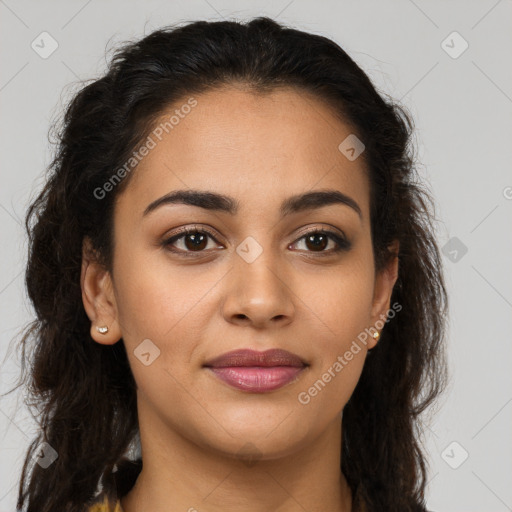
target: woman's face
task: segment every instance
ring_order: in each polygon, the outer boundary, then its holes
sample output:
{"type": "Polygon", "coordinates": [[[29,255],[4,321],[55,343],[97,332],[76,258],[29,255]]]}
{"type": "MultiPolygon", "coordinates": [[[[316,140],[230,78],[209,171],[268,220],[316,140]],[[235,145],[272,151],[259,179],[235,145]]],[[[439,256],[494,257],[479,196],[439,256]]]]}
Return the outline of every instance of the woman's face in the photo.
{"type": "Polygon", "coordinates": [[[285,89],[260,97],[233,87],[197,95],[194,108],[182,108],[188,97],[161,116],[164,123],[178,110],[173,124],[154,132],[149,150],[138,165],[126,190],[119,196],[114,212],[114,255],[112,275],[105,274],[93,289],[93,272],[85,280],[85,289],[98,290],[94,304],[84,301],[94,323],[91,333],[99,343],[116,343],[122,336],[138,389],[139,417],[155,429],[172,431],[200,446],[233,455],[243,448],[267,460],[290,453],[311,442],[338,420],[358,381],[368,349],[376,343],[370,336],[362,343],[362,334],[387,312],[396,275],[396,261],[381,273],[375,274],[370,228],[368,181],[363,159],[350,149],[353,138],[351,128],[337,120],[327,106],[306,93],[285,89]],[[292,380],[277,388],[253,389],[243,375],[250,372],[257,381],[265,370],[240,370],[242,388],[226,383],[204,364],[220,355],[240,348],[263,352],[275,348],[288,350],[305,363],[292,380]],[[177,191],[209,193],[216,196],[193,205],[175,201],[150,207],[155,201],[177,191]],[[199,231],[170,241],[184,227],[199,231]],[[332,193],[318,201],[306,195],[319,191],[332,193]],[[108,335],[97,334],[95,325],[109,325],[108,335]]]}

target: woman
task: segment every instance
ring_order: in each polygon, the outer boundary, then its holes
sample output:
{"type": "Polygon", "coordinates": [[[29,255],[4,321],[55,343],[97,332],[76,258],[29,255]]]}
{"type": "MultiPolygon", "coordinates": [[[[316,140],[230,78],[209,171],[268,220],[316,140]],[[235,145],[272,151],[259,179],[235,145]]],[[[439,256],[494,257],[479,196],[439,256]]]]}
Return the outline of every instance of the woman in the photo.
{"type": "Polygon", "coordinates": [[[247,23],[199,21],[157,31],[118,50],[106,74],[77,93],[66,111],[59,146],[45,188],[29,208],[26,221],[30,242],[26,282],[37,316],[22,340],[23,355],[30,360],[29,382],[34,406],[38,406],[42,431],[26,455],[17,506],[26,512],[179,510],[198,511],[425,511],[426,460],[422,451],[420,414],[435,400],[445,385],[444,332],[446,297],[428,193],[417,177],[410,148],[412,121],[401,107],[378,94],[366,75],[339,46],[327,38],[294,30],[263,16],[247,23]],[[30,341],[35,352],[26,357],[30,341]]]}

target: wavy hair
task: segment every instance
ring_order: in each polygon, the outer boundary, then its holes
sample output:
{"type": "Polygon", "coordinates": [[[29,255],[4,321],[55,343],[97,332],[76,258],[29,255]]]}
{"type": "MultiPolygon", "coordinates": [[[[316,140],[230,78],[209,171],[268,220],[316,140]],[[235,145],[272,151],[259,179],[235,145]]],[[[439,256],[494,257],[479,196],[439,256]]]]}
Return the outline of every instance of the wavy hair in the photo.
{"type": "Polygon", "coordinates": [[[413,123],[405,108],[375,88],[366,74],[339,45],[328,38],[287,27],[265,16],[243,23],[236,21],[195,21],[179,26],[166,26],[136,41],[125,42],[116,49],[104,76],[85,85],[69,102],[59,125],[57,148],[48,170],[44,186],[27,210],[25,222],[29,243],[25,282],[36,317],[25,329],[19,343],[22,362],[21,382],[29,391],[25,402],[38,418],[40,433],[30,446],[21,472],[17,508],[29,512],[77,512],[85,510],[102,490],[112,501],[129,491],[142,467],[141,459],[129,457],[138,437],[136,388],[123,342],[106,346],[94,342],[82,301],[80,279],[83,240],[88,236],[100,261],[111,271],[114,201],[130,181],[130,174],[100,201],[94,194],[133,153],[150,132],[166,108],[186,96],[237,83],[258,94],[286,87],[313,94],[353,129],[366,146],[363,157],[369,171],[372,245],[377,269],[381,269],[392,256],[388,248],[394,239],[399,241],[399,275],[390,300],[403,308],[386,326],[376,347],[368,354],[358,383],[343,412],[341,468],[353,493],[356,489],[369,511],[423,511],[428,463],[421,443],[425,425],[419,415],[437,399],[448,381],[444,340],[447,303],[441,260],[435,237],[433,200],[418,173],[412,140],[413,123]],[[41,442],[47,442],[59,455],[47,470],[32,461],[41,442]]]}

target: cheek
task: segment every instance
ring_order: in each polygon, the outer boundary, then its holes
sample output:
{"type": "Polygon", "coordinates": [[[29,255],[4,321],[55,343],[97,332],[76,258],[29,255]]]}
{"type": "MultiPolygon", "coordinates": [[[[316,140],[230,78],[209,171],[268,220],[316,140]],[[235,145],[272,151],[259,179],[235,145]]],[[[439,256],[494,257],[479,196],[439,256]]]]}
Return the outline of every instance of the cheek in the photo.
{"type": "Polygon", "coordinates": [[[372,259],[365,253],[356,254],[336,270],[324,275],[320,274],[313,279],[303,280],[301,297],[308,297],[304,301],[308,308],[309,316],[308,324],[309,342],[312,348],[313,360],[309,377],[299,391],[298,402],[308,408],[308,413],[321,416],[326,414],[332,417],[341,410],[349,399],[359,380],[366,356],[366,342],[368,335],[364,330],[370,327],[374,280],[373,265],[372,259]]]}
{"type": "Polygon", "coordinates": [[[116,261],[116,300],[119,317],[122,328],[134,342],[136,338],[153,336],[164,341],[166,336],[170,335],[179,322],[189,314],[199,302],[208,289],[214,285],[214,281],[210,279],[208,275],[199,275],[170,262],[164,255],[153,249],[154,254],[148,255],[147,251],[133,249],[129,252],[120,251],[116,261]]]}
{"type": "Polygon", "coordinates": [[[325,350],[319,352],[332,356],[332,350],[341,350],[355,338],[361,331],[370,326],[374,280],[372,260],[363,255],[355,255],[337,267],[328,272],[322,272],[312,275],[302,276],[301,280],[297,282],[298,290],[297,295],[301,298],[306,310],[319,332],[315,330],[319,335],[316,339],[322,342],[325,350]]]}
{"type": "MultiPolygon", "coordinates": [[[[221,276],[190,265],[187,269],[171,264],[164,256],[149,258],[141,253],[133,252],[127,257],[119,257],[116,263],[116,297],[118,316],[123,338],[134,374],[135,379],[145,367],[137,357],[139,346],[145,346],[159,355],[150,368],[172,369],[173,373],[177,372],[185,374],[190,370],[190,361],[204,332],[203,328],[213,314],[212,304],[216,286],[221,276]]],[[[147,372],[142,371],[141,378],[147,379],[147,372]]]]}
{"type": "Polygon", "coordinates": [[[361,280],[355,278],[340,281],[337,286],[330,285],[331,301],[321,302],[322,294],[317,297],[316,308],[321,319],[318,323],[320,333],[311,331],[314,358],[310,374],[298,391],[296,399],[300,407],[304,407],[310,417],[331,419],[340,413],[350,398],[359,380],[365,360],[367,333],[363,330],[369,326],[370,316],[371,295],[366,291],[368,284],[361,286],[361,280]]]}

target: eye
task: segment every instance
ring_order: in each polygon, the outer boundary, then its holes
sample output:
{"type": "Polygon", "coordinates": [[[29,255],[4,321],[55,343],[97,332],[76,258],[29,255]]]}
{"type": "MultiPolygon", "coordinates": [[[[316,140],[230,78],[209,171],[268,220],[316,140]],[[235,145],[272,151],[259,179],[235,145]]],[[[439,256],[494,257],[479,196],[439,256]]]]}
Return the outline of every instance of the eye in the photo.
{"type": "Polygon", "coordinates": [[[179,234],[177,234],[163,241],[163,245],[171,251],[177,253],[195,252],[199,253],[204,251],[208,245],[208,238],[209,238],[218,243],[213,234],[207,230],[187,227],[180,230],[179,234]],[[184,247],[176,249],[173,245],[177,242],[181,242],[184,247]]]}
{"type": "MultiPolygon", "coordinates": [[[[328,230],[323,230],[315,229],[310,231],[298,239],[296,243],[303,241],[306,248],[310,252],[320,253],[320,255],[336,253],[343,250],[348,250],[351,248],[351,244],[347,239],[335,232],[328,230]],[[323,250],[329,245],[329,241],[335,241],[335,247],[328,250],[323,250]]],[[[294,244],[292,244],[288,247],[292,247],[294,244]]]]}

